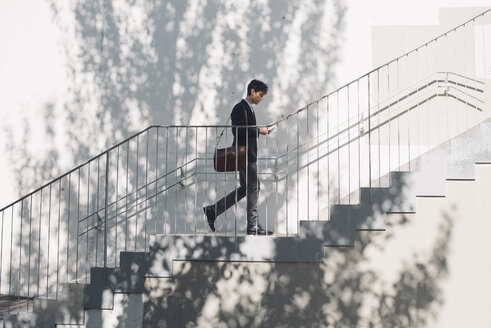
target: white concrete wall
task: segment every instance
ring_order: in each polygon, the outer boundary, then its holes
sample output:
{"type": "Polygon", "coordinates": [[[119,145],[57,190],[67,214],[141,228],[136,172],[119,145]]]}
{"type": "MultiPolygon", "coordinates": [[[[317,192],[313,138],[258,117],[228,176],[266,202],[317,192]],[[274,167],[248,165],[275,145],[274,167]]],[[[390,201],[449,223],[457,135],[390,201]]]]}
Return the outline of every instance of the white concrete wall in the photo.
{"type": "Polygon", "coordinates": [[[144,296],[143,327],[158,325],[213,327],[245,326],[252,327],[276,326],[315,327],[436,327],[490,326],[491,322],[487,310],[491,304],[488,296],[491,291],[490,247],[487,236],[491,224],[487,217],[491,208],[487,200],[490,192],[491,165],[476,166],[476,181],[447,181],[445,197],[418,197],[415,214],[388,214],[386,231],[359,232],[354,248],[326,248],[324,263],[237,263],[175,262],[173,279],[146,279],[146,292],[144,296]]]}
{"type": "MultiPolygon", "coordinates": [[[[245,85],[252,77],[262,78],[270,84],[271,91],[261,108],[260,122],[269,122],[304,105],[312,100],[368,71],[372,66],[371,27],[382,25],[426,25],[438,23],[438,7],[481,7],[487,5],[485,0],[468,1],[464,4],[453,0],[415,1],[372,1],[366,4],[355,1],[267,2],[244,2],[239,5],[232,2],[166,1],[128,3],[124,1],[60,1],[56,0],[19,2],[7,0],[0,5],[0,42],[2,49],[0,56],[1,127],[0,132],[0,180],[4,186],[0,192],[0,207],[5,205],[135,132],[151,124],[211,124],[224,123],[231,106],[243,96],[245,85]]],[[[404,50],[408,50],[422,39],[415,40],[407,28],[405,36],[397,36],[404,50]]],[[[462,21],[457,17],[445,26],[462,21]]]]}
{"type": "Polygon", "coordinates": [[[339,50],[342,46],[346,4],[342,1],[318,0],[297,2],[173,1],[68,1],[50,0],[19,4],[14,1],[2,1],[2,53],[1,89],[2,94],[1,179],[6,187],[2,189],[0,205],[6,204],[119,141],[152,124],[224,124],[232,106],[244,96],[246,84],[254,77],[265,80],[272,90],[261,107],[260,122],[269,122],[283,114],[291,112],[335,87],[334,68],[340,59],[339,50]]]}

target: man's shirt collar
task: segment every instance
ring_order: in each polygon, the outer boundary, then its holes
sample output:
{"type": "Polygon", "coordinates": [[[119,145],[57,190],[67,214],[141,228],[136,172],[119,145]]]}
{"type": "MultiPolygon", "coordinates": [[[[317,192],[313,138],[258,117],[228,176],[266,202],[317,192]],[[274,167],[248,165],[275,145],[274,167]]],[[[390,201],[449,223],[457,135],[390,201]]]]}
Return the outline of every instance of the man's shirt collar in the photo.
{"type": "Polygon", "coordinates": [[[254,111],[253,104],[250,103],[246,100],[248,99],[244,99],[249,106],[252,111],[254,111]]]}

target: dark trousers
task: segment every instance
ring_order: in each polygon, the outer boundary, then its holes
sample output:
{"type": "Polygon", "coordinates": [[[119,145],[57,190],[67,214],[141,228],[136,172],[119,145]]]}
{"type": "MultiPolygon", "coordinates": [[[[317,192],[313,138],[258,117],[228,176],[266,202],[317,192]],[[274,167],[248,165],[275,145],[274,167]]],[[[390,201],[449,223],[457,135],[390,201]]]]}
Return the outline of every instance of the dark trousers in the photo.
{"type": "Polygon", "coordinates": [[[257,162],[252,162],[247,164],[247,170],[239,171],[240,181],[240,186],[221,199],[213,206],[215,210],[216,216],[218,216],[234,205],[234,204],[239,201],[247,195],[247,227],[254,227],[258,224],[257,213],[257,209],[258,193],[260,189],[260,185],[257,173],[257,162]]]}

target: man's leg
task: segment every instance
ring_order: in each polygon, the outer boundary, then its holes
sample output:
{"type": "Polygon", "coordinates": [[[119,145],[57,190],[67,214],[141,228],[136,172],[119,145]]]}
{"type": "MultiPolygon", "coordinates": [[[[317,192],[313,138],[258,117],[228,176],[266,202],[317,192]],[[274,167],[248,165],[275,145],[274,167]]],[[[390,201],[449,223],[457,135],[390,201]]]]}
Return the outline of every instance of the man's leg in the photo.
{"type": "Polygon", "coordinates": [[[258,178],[257,169],[257,163],[248,163],[247,178],[247,235],[270,235],[274,232],[266,230],[260,225],[257,213],[257,209],[258,195],[260,188],[260,183],[258,178]]]}
{"type": "Polygon", "coordinates": [[[236,189],[231,192],[226,196],[219,200],[216,204],[209,206],[213,210],[216,217],[220,215],[235,204],[235,203],[239,201],[246,196],[246,188],[245,171],[239,171],[240,181],[240,186],[236,189]]]}
{"type": "Polygon", "coordinates": [[[244,170],[239,173],[240,179],[240,187],[231,192],[226,196],[221,199],[216,203],[212,205],[203,207],[204,214],[206,215],[208,223],[212,231],[215,232],[215,226],[214,224],[217,217],[224,212],[229,208],[246,196],[246,175],[244,170]]]}
{"type": "Polygon", "coordinates": [[[243,178],[246,179],[247,183],[247,227],[255,227],[258,225],[257,208],[258,194],[260,187],[257,172],[257,165],[257,162],[248,163],[246,172],[243,174],[248,176],[243,178]]]}

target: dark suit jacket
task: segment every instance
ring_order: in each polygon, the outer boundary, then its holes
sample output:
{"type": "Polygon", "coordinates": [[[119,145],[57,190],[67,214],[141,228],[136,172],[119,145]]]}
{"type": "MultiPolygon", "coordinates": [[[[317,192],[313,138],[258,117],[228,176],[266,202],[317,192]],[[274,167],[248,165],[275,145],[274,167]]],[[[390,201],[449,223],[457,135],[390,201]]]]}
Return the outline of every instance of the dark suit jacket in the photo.
{"type": "MultiPolygon", "coordinates": [[[[232,145],[246,145],[246,140],[248,139],[247,146],[248,144],[248,162],[257,162],[257,140],[259,133],[259,129],[256,127],[251,127],[247,128],[232,128],[232,132],[234,136],[234,140],[232,145]]],[[[256,120],[254,112],[251,109],[246,100],[243,100],[235,105],[232,111],[231,116],[232,124],[233,126],[256,125],[256,120]],[[247,124],[246,121],[246,117],[244,111],[247,111],[247,124]]]]}

